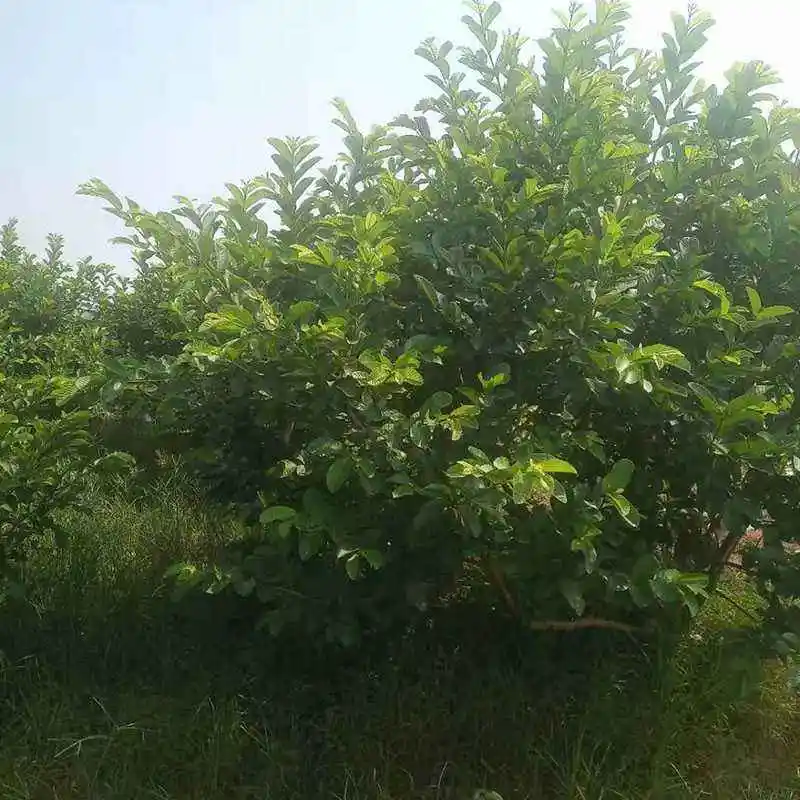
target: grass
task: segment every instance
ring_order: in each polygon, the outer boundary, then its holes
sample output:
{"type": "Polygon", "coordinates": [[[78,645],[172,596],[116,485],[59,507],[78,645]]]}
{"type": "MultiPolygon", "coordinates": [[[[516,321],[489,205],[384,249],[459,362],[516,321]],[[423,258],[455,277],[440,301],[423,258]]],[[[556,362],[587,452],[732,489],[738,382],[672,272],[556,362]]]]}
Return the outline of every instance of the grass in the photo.
{"type": "MultiPolygon", "coordinates": [[[[203,597],[181,607],[170,602],[160,577],[174,559],[199,556],[237,534],[236,525],[168,486],[143,500],[98,499],[94,511],[64,520],[70,532],[67,548],[43,547],[30,564],[31,603],[0,611],[0,799],[7,800],[265,800],[275,798],[379,800],[503,798],[570,800],[715,800],[789,800],[800,797],[800,702],[788,691],[784,667],[758,662],[744,641],[729,635],[747,616],[723,600],[709,604],[693,635],[676,648],[657,641],[646,646],[610,632],[531,633],[523,637],[470,608],[457,608],[385,651],[319,658],[292,644],[253,637],[234,603],[203,597]]],[[[742,582],[727,586],[741,604],[757,611],[757,602],[742,582]]]]}

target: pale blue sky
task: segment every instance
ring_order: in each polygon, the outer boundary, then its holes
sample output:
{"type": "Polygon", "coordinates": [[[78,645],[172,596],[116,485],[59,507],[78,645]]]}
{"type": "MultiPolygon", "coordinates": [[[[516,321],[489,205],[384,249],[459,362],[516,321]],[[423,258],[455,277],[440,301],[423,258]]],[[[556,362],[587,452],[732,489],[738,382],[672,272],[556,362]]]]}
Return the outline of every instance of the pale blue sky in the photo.
{"type": "MultiPolygon", "coordinates": [[[[223,184],[263,172],[268,162],[267,136],[316,135],[328,152],[335,149],[338,130],[330,125],[332,96],[344,96],[360,123],[369,126],[410,110],[420,97],[429,93],[424,64],[412,52],[421,39],[429,35],[465,42],[468,36],[458,20],[464,11],[461,0],[75,0],[0,0],[0,220],[18,215],[26,243],[39,250],[48,231],[64,233],[69,257],[90,254],[129,270],[127,251],[106,242],[120,227],[94,200],[73,195],[79,182],[98,176],[119,193],[129,195],[153,210],[170,207],[173,194],[207,199],[223,190],[223,184]]],[[[785,82],[781,92],[791,103],[800,104],[799,0],[708,0],[700,4],[718,19],[705,55],[704,75],[716,80],[732,61],[763,58],[779,70],[785,82]]],[[[668,11],[685,7],[683,0],[632,0],[631,43],[655,48],[668,24],[668,11]]],[[[565,7],[568,0],[505,0],[502,23],[535,38],[548,33],[552,7],[565,7]]]]}

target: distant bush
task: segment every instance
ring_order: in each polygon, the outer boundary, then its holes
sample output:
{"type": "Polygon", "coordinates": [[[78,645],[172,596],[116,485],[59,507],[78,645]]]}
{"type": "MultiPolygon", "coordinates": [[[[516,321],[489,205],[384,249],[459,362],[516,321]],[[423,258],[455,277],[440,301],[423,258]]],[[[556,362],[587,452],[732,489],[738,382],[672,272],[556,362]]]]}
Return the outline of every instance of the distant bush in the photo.
{"type": "Polygon", "coordinates": [[[602,0],[593,19],[574,5],[548,38],[540,40],[541,64],[528,59],[526,38],[493,27],[501,7],[474,3],[464,22],[475,40],[470,48],[426,40],[417,52],[430,65],[437,94],[388,125],[361,132],[343,101],[335,101],[345,152],[325,169],[310,138],[271,139],[275,169],[200,207],[184,197],[172,212],[149,213],[94,179],[81,192],[102,198],[131,231],[124,239],[143,268],[132,289],[109,303],[106,318],[115,354],[98,401],[110,414],[124,412],[151,427],[217,495],[250,513],[253,538],[209,575],[189,565],[177,572],[184,580],[259,598],[271,631],[289,626],[341,641],[398,620],[456,590],[464,574],[522,620],[621,624],[698,610],[750,524],[764,530],[764,546],[746,557],[767,600],[771,642],[784,653],[800,643],[800,566],[784,545],[798,537],[800,442],[798,435],[800,256],[800,115],[765,91],[778,78],[761,62],[735,65],[722,89],[695,78],[696,60],[712,22],[705,14],[676,15],[660,55],[624,46],[625,5],[602,0]],[[278,216],[273,230],[258,215],[267,203],[278,216]]]}
{"type": "MultiPolygon", "coordinates": [[[[62,261],[63,243],[59,236],[49,236],[45,258],[36,259],[19,244],[15,219],[0,228],[0,601],[6,592],[22,590],[20,569],[30,544],[47,531],[59,532],[58,511],[78,505],[86,480],[101,470],[126,462],[122,454],[101,453],[90,436],[92,373],[96,373],[105,352],[105,333],[97,320],[116,283],[111,267],[83,261],[73,269],[62,261]]],[[[105,380],[102,375],[94,379],[98,387],[105,380]]]]}

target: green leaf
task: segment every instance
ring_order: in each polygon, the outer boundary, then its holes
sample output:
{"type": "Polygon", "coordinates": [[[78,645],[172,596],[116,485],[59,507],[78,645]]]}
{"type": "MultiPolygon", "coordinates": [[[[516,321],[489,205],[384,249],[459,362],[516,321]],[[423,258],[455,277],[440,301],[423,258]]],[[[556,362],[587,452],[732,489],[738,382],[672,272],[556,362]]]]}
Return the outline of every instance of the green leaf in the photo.
{"type": "Polygon", "coordinates": [[[674,366],[684,371],[691,372],[691,365],[688,360],[681,351],[673,347],[661,344],[654,344],[634,350],[629,356],[631,362],[644,361],[648,361],[654,363],[657,368],[661,369],[665,366],[674,366]]]}
{"type": "Polygon", "coordinates": [[[254,324],[254,317],[247,309],[233,305],[225,305],[217,312],[211,312],[206,315],[199,331],[212,331],[221,333],[240,334],[254,324]]]}
{"type": "Polygon", "coordinates": [[[259,630],[267,627],[271,636],[277,637],[288,623],[288,616],[285,611],[278,609],[263,613],[259,619],[256,627],[259,630]]]}
{"type": "Polygon", "coordinates": [[[585,569],[588,574],[593,571],[597,560],[597,552],[595,543],[600,537],[602,533],[600,529],[592,525],[588,525],[577,537],[572,540],[570,548],[573,552],[580,552],[584,554],[585,569]]]}
{"type": "Polygon", "coordinates": [[[479,413],[478,407],[474,405],[463,405],[456,408],[450,412],[450,416],[454,418],[467,418],[471,419],[476,417],[479,413]]]}
{"type": "Polygon", "coordinates": [[[95,460],[92,465],[97,472],[116,473],[134,468],[136,464],[135,458],[127,452],[115,451],[95,460]]]}
{"type": "Polygon", "coordinates": [[[486,391],[490,391],[498,387],[506,384],[510,382],[510,371],[508,365],[504,364],[500,370],[496,372],[488,378],[485,378],[482,373],[479,373],[478,377],[482,387],[486,391]]]}
{"type": "Polygon", "coordinates": [[[403,367],[395,370],[394,375],[395,382],[402,385],[405,384],[415,386],[420,386],[424,384],[424,380],[422,374],[414,367],[403,367]]]}
{"type": "Polygon", "coordinates": [[[484,12],[483,17],[483,23],[486,28],[490,27],[501,11],[501,5],[497,2],[491,2],[484,12]]]}
{"type": "Polygon", "coordinates": [[[361,573],[361,562],[358,554],[354,554],[349,557],[345,563],[345,567],[348,577],[352,580],[358,579],[361,573]]]}
{"type": "MultiPolygon", "coordinates": [[[[94,379],[90,376],[82,376],[75,378],[69,378],[60,376],[55,379],[53,388],[52,395],[59,407],[66,405],[72,399],[87,389],[91,384],[94,379]]],[[[0,422],[2,421],[2,417],[0,417],[0,422]]]]}
{"type": "Polygon", "coordinates": [[[359,552],[364,559],[365,559],[371,568],[376,570],[382,568],[386,562],[386,556],[382,551],[375,549],[366,549],[359,552]]]}
{"type": "Polygon", "coordinates": [[[568,462],[564,460],[548,456],[543,458],[535,457],[533,461],[535,467],[546,473],[559,474],[565,474],[578,475],[577,470],[568,462]]]}
{"type": "Polygon", "coordinates": [[[703,573],[695,573],[681,572],[676,578],[676,582],[683,588],[699,596],[703,597],[707,596],[707,592],[709,585],[709,576],[703,573]]]}
{"type": "Polygon", "coordinates": [[[418,285],[434,308],[439,308],[440,306],[437,292],[430,280],[423,276],[416,274],[414,277],[418,285]]]}
{"type": "Polygon", "coordinates": [[[480,516],[470,507],[466,505],[460,505],[457,509],[458,514],[471,535],[477,538],[481,535],[483,528],[480,516]]]}
{"type": "Polygon", "coordinates": [[[322,534],[318,531],[302,531],[298,537],[298,552],[299,556],[302,561],[307,561],[317,554],[321,548],[323,541],[322,534]]]}
{"type": "Polygon", "coordinates": [[[650,582],[653,593],[664,603],[671,603],[682,602],[689,610],[691,615],[695,616],[700,609],[700,601],[708,597],[707,589],[709,582],[709,576],[701,573],[690,573],[682,572],[676,569],[661,569],[653,577],[650,582]]]}
{"type": "Polygon", "coordinates": [[[638,527],[641,520],[641,516],[636,508],[621,494],[608,494],[607,496],[625,522],[632,527],[638,527]]]}
{"type": "Polygon", "coordinates": [[[326,260],[305,245],[293,245],[296,257],[300,262],[320,266],[326,266],[326,260]]]}
{"type": "Polygon", "coordinates": [[[753,314],[757,316],[762,308],[762,301],[758,292],[753,288],[747,286],[746,291],[753,314]]]}
{"type": "Polygon", "coordinates": [[[427,425],[426,425],[420,421],[415,421],[410,427],[409,432],[410,438],[412,442],[416,447],[421,448],[425,447],[429,441],[431,432],[427,425]]]}
{"type": "Polygon", "coordinates": [[[451,478],[462,478],[475,475],[480,473],[479,469],[474,465],[467,461],[462,460],[457,462],[447,469],[446,475],[451,478]]]}
{"type": "Polygon", "coordinates": [[[233,586],[235,593],[242,597],[247,597],[251,595],[256,587],[256,580],[251,577],[241,579],[234,581],[233,586]]]}
{"type": "Polygon", "coordinates": [[[623,491],[628,485],[634,472],[635,466],[631,460],[627,459],[621,459],[613,464],[611,469],[602,481],[603,490],[607,493],[614,493],[623,491]]]}
{"type": "Polygon", "coordinates": [[[553,479],[551,491],[554,498],[560,502],[565,504],[568,502],[568,498],[565,487],[557,480],[553,479]]]}
{"type": "Polygon", "coordinates": [[[337,492],[345,483],[351,474],[352,468],[352,459],[348,456],[343,456],[334,461],[329,467],[326,474],[326,484],[329,491],[333,494],[337,492]]]}
{"type": "Polygon", "coordinates": [[[293,322],[310,316],[315,313],[318,307],[316,302],[306,300],[294,303],[290,306],[285,318],[289,322],[293,322]]]}
{"type": "Polygon", "coordinates": [[[586,605],[584,597],[578,582],[573,580],[563,579],[559,584],[559,588],[561,593],[578,616],[583,615],[586,605]]]}
{"type": "Polygon", "coordinates": [[[757,319],[770,319],[779,317],[794,313],[794,309],[788,306],[780,305],[775,305],[762,308],[757,315],[757,319]]]}
{"type": "Polygon", "coordinates": [[[451,393],[443,391],[437,391],[426,401],[425,406],[426,410],[435,414],[439,414],[448,406],[453,402],[453,396],[451,393]]]}
{"type": "Polygon", "coordinates": [[[731,303],[730,299],[724,287],[718,283],[708,279],[704,279],[693,282],[695,288],[701,289],[714,296],[720,300],[720,311],[723,315],[729,313],[731,303]]]}
{"type": "Polygon", "coordinates": [[[690,382],[688,385],[691,390],[698,398],[704,410],[713,415],[719,413],[723,407],[719,400],[704,386],[696,382],[690,382]]]}
{"type": "Polygon", "coordinates": [[[293,508],[285,506],[273,506],[264,510],[260,516],[260,522],[265,525],[275,522],[295,520],[297,513],[293,508]]]}
{"type": "Polygon", "coordinates": [[[535,205],[543,202],[556,195],[563,193],[563,186],[556,184],[548,184],[540,187],[535,179],[529,178],[524,181],[524,189],[525,197],[530,205],[535,205]]]}

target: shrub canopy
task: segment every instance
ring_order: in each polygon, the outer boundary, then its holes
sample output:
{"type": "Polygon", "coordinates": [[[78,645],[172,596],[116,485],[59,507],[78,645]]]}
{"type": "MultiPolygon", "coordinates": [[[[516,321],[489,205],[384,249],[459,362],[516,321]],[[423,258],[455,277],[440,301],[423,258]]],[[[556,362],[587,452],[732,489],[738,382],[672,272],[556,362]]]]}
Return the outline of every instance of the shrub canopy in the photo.
{"type": "Polygon", "coordinates": [[[252,538],[208,572],[185,565],[181,578],[258,597],[272,632],[288,626],[346,642],[456,591],[463,577],[525,620],[592,618],[635,620],[700,605],[750,525],[764,529],[764,547],[744,558],[768,602],[769,640],[784,653],[800,641],[800,564],[788,545],[798,540],[800,293],[800,114],[767,92],[777,76],[762,62],[735,65],[720,88],[696,78],[697,59],[713,21],[703,13],[676,16],[659,54],[624,45],[625,4],[598,0],[593,16],[573,5],[532,59],[524,36],[495,29],[500,6],[474,3],[464,20],[473,45],[459,48],[427,39],[416,52],[427,62],[435,94],[387,125],[362,132],[342,100],[335,101],[345,150],[326,168],[309,138],[271,139],[275,171],[243,183],[203,206],[182,197],[171,212],[151,213],[94,180],[81,187],[124,221],[140,271],[130,286],[119,288],[102,310],[105,370],[77,369],[96,414],[151,448],[177,453],[214,496],[237,505],[251,519],[252,538]]]}

